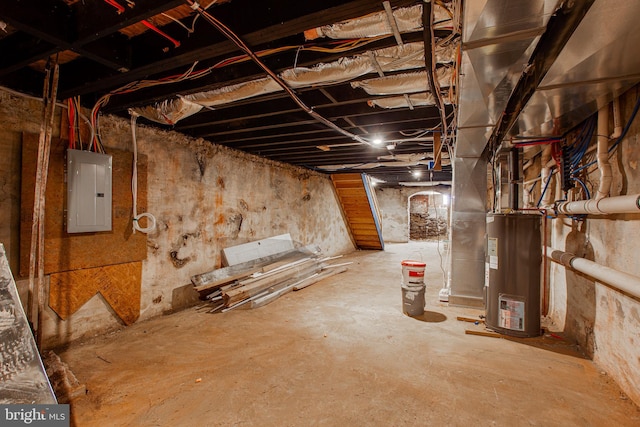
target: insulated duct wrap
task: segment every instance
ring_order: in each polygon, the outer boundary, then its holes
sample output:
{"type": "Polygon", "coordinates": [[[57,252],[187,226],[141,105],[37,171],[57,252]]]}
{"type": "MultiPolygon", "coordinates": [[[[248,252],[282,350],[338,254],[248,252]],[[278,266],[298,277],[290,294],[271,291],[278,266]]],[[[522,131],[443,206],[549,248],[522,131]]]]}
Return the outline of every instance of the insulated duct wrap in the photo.
{"type": "Polygon", "coordinates": [[[328,64],[323,63],[310,68],[300,67],[283,71],[280,76],[287,84],[291,88],[296,88],[307,87],[320,84],[328,84],[345,82],[369,73],[373,71],[373,66],[370,59],[366,57],[355,57],[353,58],[342,58],[337,61],[328,64]]]}
{"type": "MultiPolygon", "coordinates": [[[[415,72],[371,79],[353,82],[350,84],[354,88],[361,88],[371,95],[387,95],[423,92],[428,87],[427,72],[415,72]]],[[[450,68],[446,67],[437,70],[437,80],[441,88],[450,86],[452,72],[450,68]]]]}
{"type": "Polygon", "coordinates": [[[173,125],[180,120],[197,113],[202,109],[202,106],[180,97],[178,98],[164,101],[156,104],[143,107],[131,108],[132,111],[145,118],[152,121],[163,124],[173,125]]]}
{"type": "MultiPolygon", "coordinates": [[[[313,86],[345,82],[364,75],[376,72],[379,68],[384,72],[391,72],[424,68],[424,46],[422,42],[416,42],[372,51],[368,54],[342,58],[330,63],[322,63],[312,67],[298,67],[283,71],[280,75],[281,79],[290,87],[294,89],[313,86]]],[[[184,96],[183,98],[199,105],[211,107],[270,93],[281,91],[281,87],[270,78],[265,78],[223,87],[209,91],[184,96]]],[[[452,45],[438,48],[436,54],[441,63],[452,63],[455,58],[455,50],[452,45]]],[[[443,80],[449,81],[451,77],[451,72],[442,71],[443,80]]],[[[426,84],[413,92],[425,91],[426,84]]]]}
{"type": "MultiPolygon", "coordinates": [[[[370,73],[376,72],[379,67],[382,72],[391,72],[412,69],[424,68],[424,50],[423,43],[417,42],[398,46],[371,51],[371,55],[360,55],[342,58],[330,63],[322,63],[312,67],[298,67],[284,71],[279,75],[291,88],[307,87],[315,85],[345,82],[370,73]]],[[[439,50],[443,58],[452,59],[453,49],[443,49],[439,50]]]]}
{"type": "Polygon", "coordinates": [[[430,164],[433,160],[423,160],[419,161],[412,162],[408,161],[400,161],[378,162],[354,164],[325,165],[316,167],[324,171],[334,171],[346,169],[355,170],[363,170],[374,169],[380,167],[412,167],[421,165],[426,166],[430,164]]]}
{"type": "Polygon", "coordinates": [[[387,109],[402,108],[429,105],[435,105],[435,101],[433,95],[428,92],[420,93],[404,96],[397,96],[371,100],[367,103],[372,107],[378,107],[387,109]]]}
{"type": "MultiPolygon", "coordinates": [[[[313,40],[322,37],[338,39],[363,38],[390,35],[393,31],[386,12],[379,12],[367,15],[357,19],[350,20],[335,24],[318,27],[304,32],[306,40],[313,40]]],[[[399,8],[393,11],[393,17],[400,33],[422,30],[422,5],[418,4],[407,8],[399,8]]],[[[436,29],[451,26],[451,17],[446,9],[438,5],[434,5],[434,20],[436,29]]]]}
{"type": "Polygon", "coordinates": [[[209,91],[184,96],[183,98],[189,101],[205,106],[213,106],[225,104],[244,99],[256,96],[276,92],[284,89],[269,77],[261,79],[245,82],[209,91]]]}
{"type": "MultiPolygon", "coordinates": [[[[403,155],[399,155],[381,156],[377,158],[380,160],[387,160],[387,161],[353,164],[342,164],[318,166],[318,169],[326,171],[333,171],[345,169],[363,170],[374,169],[380,167],[400,167],[429,166],[433,161],[433,156],[429,153],[413,153],[415,154],[403,155]]],[[[442,161],[442,165],[450,165],[451,161],[445,155],[442,161]]]]}

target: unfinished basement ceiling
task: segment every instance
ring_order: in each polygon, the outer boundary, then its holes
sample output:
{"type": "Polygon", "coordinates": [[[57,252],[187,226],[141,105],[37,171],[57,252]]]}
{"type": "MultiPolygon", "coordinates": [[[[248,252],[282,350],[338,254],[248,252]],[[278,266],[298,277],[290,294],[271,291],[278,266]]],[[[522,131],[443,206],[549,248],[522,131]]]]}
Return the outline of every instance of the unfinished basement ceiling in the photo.
{"type": "Polygon", "coordinates": [[[450,151],[454,143],[456,66],[459,40],[460,1],[393,0],[388,2],[365,0],[288,1],[206,0],[197,5],[187,0],[91,0],[7,0],[0,2],[0,18],[5,29],[0,31],[0,85],[32,95],[41,96],[47,60],[57,55],[60,68],[58,98],[62,100],[79,96],[83,106],[90,108],[100,101],[100,112],[129,117],[130,109],[141,115],[139,122],[169,129],[268,158],[329,173],[362,171],[389,184],[417,180],[413,172],[422,171],[422,180],[451,181],[450,151]],[[267,71],[220,31],[235,33],[260,59],[267,71]],[[450,137],[442,136],[443,146],[434,154],[434,132],[441,133],[443,119],[447,122],[450,137]],[[282,84],[268,76],[270,69],[282,84]]]}
{"type": "Polygon", "coordinates": [[[640,80],[638,56],[628,54],[640,41],[640,27],[634,24],[640,3],[628,0],[578,0],[571,2],[552,0],[509,0],[445,1],[395,0],[388,2],[366,0],[297,2],[291,1],[206,0],[196,7],[191,0],[92,0],[7,0],[0,3],[0,85],[41,97],[47,59],[57,55],[60,66],[59,100],[77,96],[88,109],[101,102],[100,112],[129,117],[130,108],[142,117],[139,122],[170,129],[264,157],[329,173],[364,172],[391,185],[451,181],[453,157],[490,157],[506,140],[560,136],[640,80]],[[234,34],[259,58],[263,68],[229,38],[234,34]],[[443,120],[448,130],[441,148],[434,151],[434,139],[441,135],[443,120]]]}

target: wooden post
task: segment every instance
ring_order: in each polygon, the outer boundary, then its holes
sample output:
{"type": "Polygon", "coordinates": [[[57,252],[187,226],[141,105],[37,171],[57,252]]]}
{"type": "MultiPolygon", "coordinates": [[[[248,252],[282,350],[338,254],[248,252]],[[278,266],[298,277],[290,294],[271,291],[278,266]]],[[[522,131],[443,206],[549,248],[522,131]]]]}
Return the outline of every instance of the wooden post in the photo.
{"type": "Polygon", "coordinates": [[[442,171],[442,155],[441,150],[442,152],[441,134],[438,132],[434,132],[433,136],[434,140],[433,142],[434,162],[433,171],[442,171]]]}
{"type": "Polygon", "coordinates": [[[44,248],[45,197],[54,117],[59,73],[58,61],[56,56],[53,67],[53,76],[50,67],[47,71],[44,84],[43,95],[43,119],[40,129],[36,175],[32,232],[31,239],[29,273],[29,305],[30,317],[36,333],[36,342],[40,347],[42,339],[42,331],[43,315],[45,306],[44,248]],[[36,261],[37,259],[38,280],[36,289],[35,282],[36,261]],[[37,304],[37,313],[35,308],[34,299],[37,304]]]}

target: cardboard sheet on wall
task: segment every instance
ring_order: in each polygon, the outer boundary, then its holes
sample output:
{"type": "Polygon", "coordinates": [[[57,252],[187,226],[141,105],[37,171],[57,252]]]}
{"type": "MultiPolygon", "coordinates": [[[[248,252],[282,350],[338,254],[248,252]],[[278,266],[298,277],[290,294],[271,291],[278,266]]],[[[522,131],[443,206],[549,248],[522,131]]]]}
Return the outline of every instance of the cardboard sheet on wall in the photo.
{"type": "MultiPolygon", "coordinates": [[[[66,185],[64,180],[66,140],[53,138],[46,194],[45,221],[45,274],[49,273],[91,268],[142,260],[146,258],[146,235],[142,233],[132,234],[132,206],[131,183],[133,156],[131,152],[111,149],[107,152],[113,156],[113,203],[112,210],[113,226],[111,231],[105,232],[68,234],[65,227],[66,185]]],[[[24,277],[28,275],[37,155],[38,134],[23,134],[20,249],[20,276],[24,277]]],[[[146,156],[138,155],[138,212],[146,211],[147,200],[146,196],[147,162],[146,156]]]]}

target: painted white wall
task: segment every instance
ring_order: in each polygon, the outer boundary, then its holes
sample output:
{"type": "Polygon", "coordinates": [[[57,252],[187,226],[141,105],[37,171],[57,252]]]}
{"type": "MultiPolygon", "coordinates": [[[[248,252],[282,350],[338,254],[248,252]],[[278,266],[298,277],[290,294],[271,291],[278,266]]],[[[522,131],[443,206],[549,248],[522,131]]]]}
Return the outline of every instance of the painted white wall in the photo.
{"type": "Polygon", "coordinates": [[[411,193],[407,187],[396,188],[386,187],[377,187],[375,191],[382,217],[382,234],[385,242],[396,243],[409,242],[409,237],[408,222],[409,218],[408,213],[408,198],[411,193]]]}

